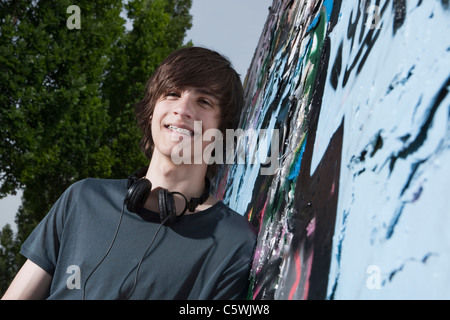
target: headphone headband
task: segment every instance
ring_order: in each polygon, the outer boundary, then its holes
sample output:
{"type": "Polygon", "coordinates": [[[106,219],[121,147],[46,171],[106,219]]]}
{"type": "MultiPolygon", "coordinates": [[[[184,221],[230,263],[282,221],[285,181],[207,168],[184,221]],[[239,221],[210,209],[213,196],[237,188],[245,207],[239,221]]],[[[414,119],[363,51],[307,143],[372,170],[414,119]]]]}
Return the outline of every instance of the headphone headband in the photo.
{"type": "Polygon", "coordinates": [[[134,174],[128,176],[127,189],[128,189],[135,183],[140,179],[144,177],[148,169],[148,167],[143,167],[135,172],[134,174]]]}
{"type": "Polygon", "coordinates": [[[205,178],[205,188],[203,193],[200,197],[196,198],[191,198],[188,202],[188,208],[190,212],[194,212],[197,206],[201,205],[202,204],[208,199],[210,192],[210,182],[208,178],[206,176],[205,178]]]}

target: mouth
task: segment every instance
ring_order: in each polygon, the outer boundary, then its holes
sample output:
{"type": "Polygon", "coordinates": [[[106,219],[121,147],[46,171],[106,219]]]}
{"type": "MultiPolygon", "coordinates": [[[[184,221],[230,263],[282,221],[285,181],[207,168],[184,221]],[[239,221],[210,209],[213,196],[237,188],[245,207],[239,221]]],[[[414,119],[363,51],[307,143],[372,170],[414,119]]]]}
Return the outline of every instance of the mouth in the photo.
{"type": "Polygon", "coordinates": [[[174,132],[184,135],[189,136],[194,136],[194,131],[191,130],[187,128],[179,127],[175,125],[165,125],[165,129],[166,128],[171,131],[174,132]]]}

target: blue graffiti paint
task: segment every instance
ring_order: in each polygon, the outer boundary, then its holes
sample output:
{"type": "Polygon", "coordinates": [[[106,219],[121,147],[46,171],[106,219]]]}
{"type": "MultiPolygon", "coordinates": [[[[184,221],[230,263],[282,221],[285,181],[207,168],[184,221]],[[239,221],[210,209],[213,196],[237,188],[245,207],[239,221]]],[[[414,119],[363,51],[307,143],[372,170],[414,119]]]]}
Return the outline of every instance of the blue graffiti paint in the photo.
{"type": "Polygon", "coordinates": [[[450,63],[450,38],[441,36],[450,32],[447,1],[421,1],[417,2],[384,0],[376,1],[289,1],[275,0],[248,74],[246,87],[247,105],[242,123],[244,128],[280,130],[280,169],[272,176],[259,177],[259,166],[232,167],[224,183],[229,187],[224,200],[239,212],[244,212],[259,230],[258,241],[252,272],[250,296],[255,299],[385,299],[450,298],[448,268],[450,261],[448,226],[450,217],[446,192],[450,185],[450,113],[449,77],[450,63]],[[375,17],[370,15],[374,4],[378,10],[375,17]],[[376,289],[369,281],[378,276],[376,289]],[[374,25],[372,19],[378,19],[380,23],[374,25]],[[367,270],[379,270],[374,275],[367,270]]]}
{"type": "Polygon", "coordinates": [[[300,172],[301,167],[301,163],[304,151],[305,151],[306,143],[306,136],[304,140],[303,140],[301,145],[299,149],[300,149],[294,160],[290,170],[290,173],[288,177],[289,180],[294,181],[297,179],[300,172]]]}

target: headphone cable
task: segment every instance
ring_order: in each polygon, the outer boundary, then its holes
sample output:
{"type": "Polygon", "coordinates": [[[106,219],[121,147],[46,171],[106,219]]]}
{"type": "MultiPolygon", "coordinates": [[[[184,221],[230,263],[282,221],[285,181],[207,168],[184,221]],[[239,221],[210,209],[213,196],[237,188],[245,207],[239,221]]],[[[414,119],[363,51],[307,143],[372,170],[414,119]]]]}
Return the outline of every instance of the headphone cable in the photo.
{"type": "MultiPolygon", "coordinates": [[[[86,286],[90,278],[93,274],[103,262],[106,258],[110,252],[117,237],[120,227],[124,213],[125,202],[124,201],[121,211],[118,223],[112,240],[106,252],[103,257],[100,261],[91,272],[86,279],[83,286],[82,300],[85,300],[86,286]]],[[[126,299],[128,300],[133,294],[137,285],[137,281],[141,265],[145,257],[151,248],[156,238],[162,227],[171,217],[169,214],[160,224],[151,241],[144,254],[138,263],[135,277],[132,289],[130,293],[126,299]]],[[[183,211],[179,216],[184,215],[188,207],[186,203],[186,205],[183,211]]],[[[180,194],[186,199],[184,195],[180,194]]],[[[187,199],[186,202],[187,203],[187,199]]]]}
{"type": "Polygon", "coordinates": [[[167,216],[164,220],[160,225],[154,235],[151,241],[144,254],[140,260],[137,266],[136,274],[134,280],[133,286],[131,291],[128,295],[126,299],[127,300],[131,299],[130,298],[134,293],[135,289],[137,285],[137,281],[141,265],[145,257],[151,248],[156,238],[162,227],[167,221],[170,217],[171,216],[167,216]]]}
{"type": "Polygon", "coordinates": [[[83,286],[82,299],[83,300],[85,300],[85,292],[86,286],[88,281],[92,275],[103,262],[105,260],[109,253],[112,248],[118,234],[124,213],[124,211],[125,201],[122,206],[122,208],[120,216],[119,221],[116,228],[113,239],[110,245],[102,259],[100,261],[91,272],[86,279],[83,286]]]}
{"type": "MultiPolygon", "coordinates": [[[[141,265],[148,252],[149,252],[156,238],[162,227],[171,217],[174,214],[176,215],[176,211],[175,213],[170,214],[163,220],[154,235],[151,241],[144,254],[138,263],[135,277],[132,289],[130,293],[125,300],[129,300],[130,298],[134,293],[135,289],[137,285],[137,281],[141,265]]],[[[187,200],[185,196],[182,194],[178,192],[172,192],[172,194],[180,194],[185,199],[186,203],[185,207],[181,214],[177,216],[180,217],[184,215],[188,208],[187,200]]]]}

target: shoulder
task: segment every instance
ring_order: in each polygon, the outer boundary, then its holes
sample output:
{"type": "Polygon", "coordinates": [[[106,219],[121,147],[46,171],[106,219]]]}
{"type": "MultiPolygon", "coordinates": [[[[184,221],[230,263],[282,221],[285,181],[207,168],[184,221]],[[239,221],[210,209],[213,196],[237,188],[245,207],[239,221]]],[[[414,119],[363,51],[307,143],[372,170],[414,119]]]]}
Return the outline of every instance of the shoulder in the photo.
{"type": "Polygon", "coordinates": [[[228,235],[228,236],[233,237],[242,241],[251,243],[256,241],[256,230],[245,217],[235,211],[219,200],[214,207],[215,213],[219,218],[222,231],[228,235]]]}
{"type": "Polygon", "coordinates": [[[110,187],[119,188],[126,187],[126,180],[124,179],[110,179],[90,178],[85,178],[74,183],[71,187],[76,188],[95,188],[93,189],[102,188],[112,188],[110,187]]]}
{"type": "Polygon", "coordinates": [[[86,178],[76,182],[69,187],[66,191],[72,192],[76,192],[89,195],[89,194],[102,192],[103,193],[119,192],[122,193],[126,190],[126,180],[122,179],[118,180],[110,179],[86,178]]]}
{"type": "Polygon", "coordinates": [[[78,203],[83,203],[88,201],[95,203],[114,200],[114,202],[119,201],[116,199],[123,199],[125,197],[127,188],[126,189],[127,184],[125,179],[120,180],[91,178],[85,178],[87,179],[80,180],[74,183],[69,187],[65,191],[61,197],[63,200],[73,204],[78,203]]]}

